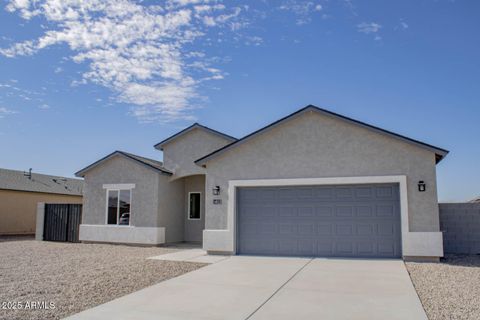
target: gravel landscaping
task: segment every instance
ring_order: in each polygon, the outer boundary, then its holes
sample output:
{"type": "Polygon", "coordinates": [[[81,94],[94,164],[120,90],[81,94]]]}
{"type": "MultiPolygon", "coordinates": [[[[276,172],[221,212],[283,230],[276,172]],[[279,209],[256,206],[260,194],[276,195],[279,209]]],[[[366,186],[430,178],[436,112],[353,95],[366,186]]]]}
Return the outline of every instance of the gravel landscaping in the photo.
{"type": "Polygon", "coordinates": [[[205,264],[152,260],[145,260],[148,257],[176,251],[167,248],[98,244],[82,244],[51,242],[41,242],[29,239],[0,239],[0,319],[59,319],[103,303],[159,282],[200,268],[205,264]],[[47,307],[51,302],[56,307],[46,310],[25,310],[26,304],[32,302],[46,302],[47,307]],[[11,310],[14,304],[23,306],[23,310],[11,310]]]}
{"type": "Polygon", "coordinates": [[[480,319],[480,255],[457,255],[453,256],[448,256],[439,263],[406,263],[410,276],[430,320],[468,320],[476,320],[480,319]]]}

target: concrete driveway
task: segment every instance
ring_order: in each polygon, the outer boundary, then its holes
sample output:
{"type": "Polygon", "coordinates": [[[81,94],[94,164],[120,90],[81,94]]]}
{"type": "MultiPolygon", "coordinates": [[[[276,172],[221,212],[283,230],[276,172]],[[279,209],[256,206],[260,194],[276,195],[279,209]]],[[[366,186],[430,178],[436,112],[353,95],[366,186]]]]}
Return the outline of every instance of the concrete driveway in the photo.
{"type": "Polygon", "coordinates": [[[148,319],[294,319],[393,319],[426,320],[427,318],[402,261],[398,260],[317,259],[235,256],[184,275],[163,282],[75,315],[68,319],[133,319],[137,320],[148,319]]]}

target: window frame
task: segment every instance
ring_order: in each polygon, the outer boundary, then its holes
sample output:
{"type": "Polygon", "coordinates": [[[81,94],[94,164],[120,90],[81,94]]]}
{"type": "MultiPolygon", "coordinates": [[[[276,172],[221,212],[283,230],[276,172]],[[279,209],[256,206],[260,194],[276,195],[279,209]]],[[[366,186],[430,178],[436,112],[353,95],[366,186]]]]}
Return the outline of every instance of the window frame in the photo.
{"type": "Polygon", "coordinates": [[[106,194],[105,216],[105,226],[125,227],[129,227],[133,225],[132,222],[132,209],[133,187],[128,186],[124,187],[117,186],[113,188],[105,188],[106,194]],[[127,189],[130,193],[130,209],[129,224],[127,225],[120,225],[119,223],[120,199],[120,191],[126,191],[127,189]],[[117,193],[117,215],[116,224],[109,224],[108,221],[109,198],[109,196],[110,190],[111,191],[116,191],[117,193]]]}
{"type": "Polygon", "coordinates": [[[190,220],[197,221],[202,219],[202,209],[201,211],[202,205],[202,193],[199,191],[190,191],[192,192],[188,192],[187,203],[188,201],[187,208],[188,206],[187,213],[187,219],[190,220]],[[191,194],[199,194],[199,217],[197,218],[190,218],[191,203],[190,198],[191,194]]]}

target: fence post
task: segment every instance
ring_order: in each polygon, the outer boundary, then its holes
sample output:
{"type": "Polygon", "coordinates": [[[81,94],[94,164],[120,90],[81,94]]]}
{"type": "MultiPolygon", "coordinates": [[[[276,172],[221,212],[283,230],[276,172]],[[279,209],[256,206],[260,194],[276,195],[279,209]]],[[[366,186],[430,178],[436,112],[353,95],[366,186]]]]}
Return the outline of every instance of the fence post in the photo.
{"type": "Polygon", "coordinates": [[[36,221],[36,225],[35,240],[42,241],[43,241],[44,224],[45,210],[45,203],[41,202],[38,202],[37,205],[36,221]]]}

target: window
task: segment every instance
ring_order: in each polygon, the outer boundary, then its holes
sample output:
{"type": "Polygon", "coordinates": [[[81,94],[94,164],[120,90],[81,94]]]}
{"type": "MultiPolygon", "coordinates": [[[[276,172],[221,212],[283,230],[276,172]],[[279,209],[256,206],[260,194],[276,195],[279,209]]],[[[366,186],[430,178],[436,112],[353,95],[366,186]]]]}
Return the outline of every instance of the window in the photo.
{"type": "Polygon", "coordinates": [[[107,197],[108,195],[107,204],[107,224],[112,225],[130,225],[131,203],[131,189],[126,190],[107,190],[107,197]]]}
{"type": "Polygon", "coordinates": [[[191,192],[190,194],[189,192],[188,218],[192,220],[197,220],[201,218],[200,211],[200,198],[201,194],[198,192],[191,192]]]}

